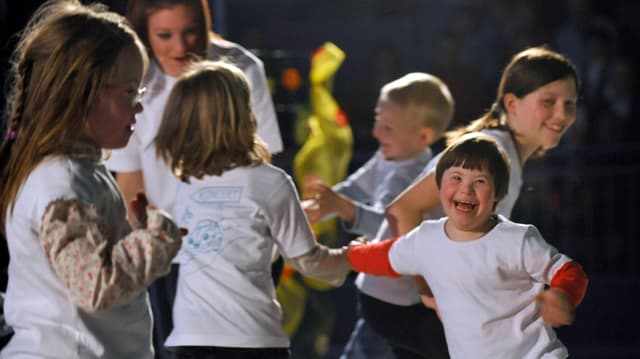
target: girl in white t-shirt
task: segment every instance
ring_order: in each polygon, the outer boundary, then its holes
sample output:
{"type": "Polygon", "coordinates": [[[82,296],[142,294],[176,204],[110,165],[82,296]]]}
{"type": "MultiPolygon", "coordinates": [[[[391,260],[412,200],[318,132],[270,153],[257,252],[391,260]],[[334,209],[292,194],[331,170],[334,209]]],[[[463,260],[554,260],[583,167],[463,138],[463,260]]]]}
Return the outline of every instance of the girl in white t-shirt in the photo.
{"type": "Polygon", "coordinates": [[[174,327],[165,344],[174,358],[213,357],[254,358],[289,358],[289,340],[281,325],[281,308],[276,299],[271,273],[271,263],[277,251],[301,273],[338,285],[343,282],[350,269],[343,249],[331,249],[317,244],[299,202],[299,198],[292,180],[284,171],[269,164],[269,151],[256,134],[256,122],[250,106],[250,92],[245,76],[234,65],[207,61],[193,64],[177,81],[170,95],[155,143],[158,155],[165,160],[182,182],[178,185],[173,212],[180,224],[191,231],[178,255],[180,266],[176,297],[173,309],[174,327]]]}
{"type": "MultiPolygon", "coordinates": [[[[509,218],[518,198],[523,181],[523,169],[528,161],[557,146],[563,135],[576,119],[576,108],[580,90],[579,76],[570,60],[561,54],[544,47],[531,47],[515,54],[502,72],[495,100],[490,110],[469,124],[444,133],[448,143],[467,133],[481,132],[492,137],[507,154],[512,165],[507,193],[496,206],[496,213],[509,218]]],[[[420,303],[419,288],[414,278],[404,277],[397,279],[361,274],[356,281],[359,289],[371,299],[371,305],[363,304],[363,311],[369,324],[391,343],[421,355],[437,358],[447,358],[447,356],[436,356],[431,349],[431,341],[441,336],[442,330],[432,311],[422,310],[416,314],[415,304],[420,303]],[[398,335],[398,333],[414,333],[414,335],[398,335]]],[[[434,213],[441,215],[442,210],[435,178],[435,166],[438,160],[437,156],[432,159],[418,179],[394,200],[386,210],[386,220],[374,240],[383,240],[390,237],[405,234],[420,224],[423,219],[434,218],[434,213]]]]}
{"type": "Polygon", "coordinates": [[[102,150],[123,147],[130,138],[135,114],[143,110],[139,100],[139,87],[148,61],[143,46],[124,18],[99,6],[84,6],[75,0],[47,2],[32,17],[21,37],[12,61],[12,85],[8,103],[8,132],[2,146],[0,165],[0,228],[6,235],[10,258],[4,315],[15,332],[0,357],[95,358],[152,358],[150,309],[145,289],[152,281],[168,272],[171,260],[181,247],[181,233],[173,222],[159,211],[145,208],[142,198],[134,204],[138,226],[133,232],[125,218],[125,204],[114,180],[102,162],[102,150]]]}
{"type": "Polygon", "coordinates": [[[355,246],[350,250],[349,258],[355,270],[380,275],[399,277],[399,273],[424,276],[433,294],[429,303],[441,316],[451,358],[508,359],[567,358],[567,350],[557,337],[552,327],[571,324],[575,309],[584,296],[588,281],[580,265],[559,252],[545,241],[534,226],[515,223],[495,213],[496,205],[507,194],[509,178],[509,159],[496,142],[487,135],[475,133],[463,136],[444,151],[438,162],[435,175],[442,206],[447,216],[437,220],[427,220],[403,237],[364,246],[355,246]]]}

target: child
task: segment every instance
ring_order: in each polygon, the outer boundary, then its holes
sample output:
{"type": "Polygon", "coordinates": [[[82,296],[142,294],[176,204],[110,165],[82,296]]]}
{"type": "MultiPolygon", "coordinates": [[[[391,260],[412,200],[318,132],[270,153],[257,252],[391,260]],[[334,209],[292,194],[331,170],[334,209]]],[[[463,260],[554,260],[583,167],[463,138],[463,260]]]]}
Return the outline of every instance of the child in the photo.
{"type": "MultiPolygon", "coordinates": [[[[495,212],[509,218],[520,193],[523,182],[523,170],[530,159],[541,155],[547,150],[557,146],[563,135],[576,119],[576,107],[580,91],[580,80],[575,67],[566,57],[545,47],[531,47],[517,53],[503,70],[494,103],[489,110],[476,120],[464,126],[445,133],[448,145],[464,134],[479,132],[492,137],[507,154],[511,164],[508,191],[495,208],[495,212]]],[[[373,306],[363,302],[364,315],[369,324],[389,341],[424,356],[444,358],[449,356],[436,356],[431,352],[429,342],[434,337],[433,333],[442,333],[442,327],[432,310],[421,315],[410,309],[416,306],[408,306],[419,302],[418,287],[409,282],[402,286],[395,279],[360,273],[356,281],[361,291],[371,297],[373,306]]],[[[380,231],[374,240],[384,239],[405,234],[420,224],[423,219],[440,218],[443,214],[435,178],[435,169],[439,157],[434,157],[416,181],[386,208],[385,231],[380,231]]]]}
{"type": "Polygon", "coordinates": [[[140,84],[147,61],[144,48],[123,17],[97,6],[84,6],[75,0],[47,2],[33,16],[21,37],[13,58],[11,95],[8,102],[8,135],[2,146],[0,213],[10,252],[9,280],[4,306],[7,321],[16,332],[1,354],[2,358],[18,356],[69,358],[152,358],[151,337],[151,318],[145,288],[156,278],[168,272],[171,260],[179,249],[181,233],[172,221],[160,212],[152,209],[145,210],[142,196],[134,205],[141,228],[132,231],[125,219],[125,204],[114,180],[101,161],[101,150],[125,146],[131,135],[135,114],[142,110],[138,97],[140,84]]]}
{"type": "MultiPolygon", "coordinates": [[[[429,145],[439,138],[452,119],[454,102],[446,85],[437,77],[424,73],[411,73],[389,83],[382,87],[376,108],[376,119],[373,135],[379,143],[379,149],[367,163],[345,180],[332,188],[321,182],[312,182],[307,191],[314,194],[313,198],[305,202],[305,211],[311,223],[315,223],[328,214],[336,212],[350,232],[374,238],[384,218],[384,208],[403,190],[407,187],[427,164],[432,157],[429,145]]],[[[356,347],[366,351],[388,350],[386,344],[373,333],[361,318],[346,349],[347,357],[358,356],[356,347]]],[[[395,354],[399,356],[403,349],[394,347],[395,354]]]]}
{"type": "Polygon", "coordinates": [[[573,312],[584,296],[588,282],[581,266],[546,243],[534,226],[515,223],[495,213],[496,204],[506,195],[509,181],[509,163],[507,156],[489,136],[475,133],[463,136],[444,151],[436,167],[436,179],[443,208],[447,216],[437,220],[427,220],[404,237],[371,245],[353,247],[348,256],[355,270],[376,274],[395,276],[399,273],[424,276],[429,284],[442,319],[451,358],[565,358],[569,355],[551,327],[570,324],[573,318],[573,312]]]}
{"type": "Polygon", "coordinates": [[[210,357],[289,358],[289,341],[281,325],[281,310],[275,296],[275,289],[270,274],[272,258],[277,249],[291,265],[303,273],[336,285],[341,284],[350,270],[345,252],[340,249],[329,249],[316,243],[302,209],[292,180],[285,172],[267,163],[269,159],[267,148],[256,136],[256,120],[251,110],[249,85],[240,70],[226,63],[205,61],[196,63],[179,78],[170,95],[155,143],[158,153],[184,182],[178,185],[174,210],[178,222],[192,230],[179,255],[180,268],[176,297],[173,309],[174,327],[165,344],[176,358],[210,357]]]}

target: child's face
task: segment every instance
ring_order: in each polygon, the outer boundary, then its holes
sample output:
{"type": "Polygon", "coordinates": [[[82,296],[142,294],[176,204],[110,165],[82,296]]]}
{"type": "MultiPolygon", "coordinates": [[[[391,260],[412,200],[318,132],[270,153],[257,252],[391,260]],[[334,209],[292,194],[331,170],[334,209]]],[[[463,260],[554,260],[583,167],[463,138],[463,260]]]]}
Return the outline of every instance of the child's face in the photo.
{"type": "Polygon", "coordinates": [[[460,234],[464,232],[486,233],[492,224],[490,219],[493,214],[495,198],[495,189],[494,180],[490,173],[484,170],[472,170],[459,167],[451,167],[444,171],[441,182],[440,195],[441,204],[448,217],[447,231],[450,237],[464,238],[460,234]]]}
{"type": "Polygon", "coordinates": [[[526,146],[525,151],[534,151],[539,148],[549,149],[557,146],[563,134],[574,123],[576,116],[576,107],[577,95],[575,81],[569,77],[564,79],[555,81],[547,84],[528,94],[520,99],[514,96],[505,97],[505,104],[509,110],[509,125],[519,137],[519,141],[522,145],[526,146]],[[511,102],[506,98],[512,98],[511,102]]]}
{"type": "Polygon", "coordinates": [[[395,161],[400,161],[409,159],[415,156],[422,151],[429,145],[425,127],[419,127],[411,117],[408,109],[386,98],[381,97],[378,102],[376,109],[376,119],[373,131],[373,135],[379,143],[380,150],[386,160],[395,161]]]}
{"type": "Polygon", "coordinates": [[[148,19],[148,33],[149,41],[154,57],[157,61],[164,72],[171,76],[176,77],[183,73],[191,62],[191,58],[189,55],[195,52],[200,39],[198,30],[200,26],[195,9],[193,7],[183,4],[178,4],[171,7],[161,9],[151,13],[148,19]]]}
{"type": "Polygon", "coordinates": [[[135,114],[142,111],[142,106],[139,101],[139,88],[143,73],[143,63],[140,54],[136,48],[131,47],[122,51],[115,64],[117,71],[113,79],[101,89],[95,101],[90,107],[86,117],[86,130],[89,137],[101,148],[112,149],[124,147],[127,143],[132,133],[135,122],[135,114]]]}

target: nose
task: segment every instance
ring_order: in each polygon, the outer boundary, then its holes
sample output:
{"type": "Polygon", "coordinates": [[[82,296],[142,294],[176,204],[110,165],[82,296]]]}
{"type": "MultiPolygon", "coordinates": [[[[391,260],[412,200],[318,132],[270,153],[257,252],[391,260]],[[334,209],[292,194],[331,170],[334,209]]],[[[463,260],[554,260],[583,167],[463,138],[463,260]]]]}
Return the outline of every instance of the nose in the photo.
{"type": "Polygon", "coordinates": [[[571,123],[575,120],[576,114],[574,105],[568,105],[564,103],[560,102],[554,107],[554,119],[562,123],[571,123]]]}
{"type": "Polygon", "coordinates": [[[186,54],[188,46],[187,40],[185,36],[176,36],[175,39],[173,46],[175,56],[183,56],[186,54]]]}
{"type": "Polygon", "coordinates": [[[460,186],[460,189],[462,193],[465,193],[470,194],[474,192],[473,183],[473,181],[463,181],[460,186]]]}
{"type": "Polygon", "coordinates": [[[379,140],[380,138],[380,127],[377,123],[375,124],[374,125],[372,131],[372,135],[375,139],[379,140]]]}

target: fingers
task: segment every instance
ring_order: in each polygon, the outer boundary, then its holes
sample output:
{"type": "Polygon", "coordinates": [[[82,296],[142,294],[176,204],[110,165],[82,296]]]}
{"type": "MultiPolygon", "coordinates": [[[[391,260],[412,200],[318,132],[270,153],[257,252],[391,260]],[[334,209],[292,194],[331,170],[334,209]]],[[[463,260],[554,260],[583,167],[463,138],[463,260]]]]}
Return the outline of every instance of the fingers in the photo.
{"type": "Polygon", "coordinates": [[[573,310],[567,299],[556,291],[552,289],[543,292],[535,297],[535,301],[541,303],[541,315],[544,322],[554,327],[558,327],[564,325],[570,325],[573,321],[574,317],[573,310]]]}
{"type": "Polygon", "coordinates": [[[356,241],[360,243],[361,244],[368,244],[370,241],[368,237],[364,236],[360,236],[354,239],[354,241],[356,241]]]}
{"type": "Polygon", "coordinates": [[[129,218],[134,228],[146,228],[147,224],[147,215],[146,208],[148,205],[148,201],[145,194],[142,192],[138,192],[135,198],[131,201],[130,205],[130,209],[132,212],[129,218]]]}

